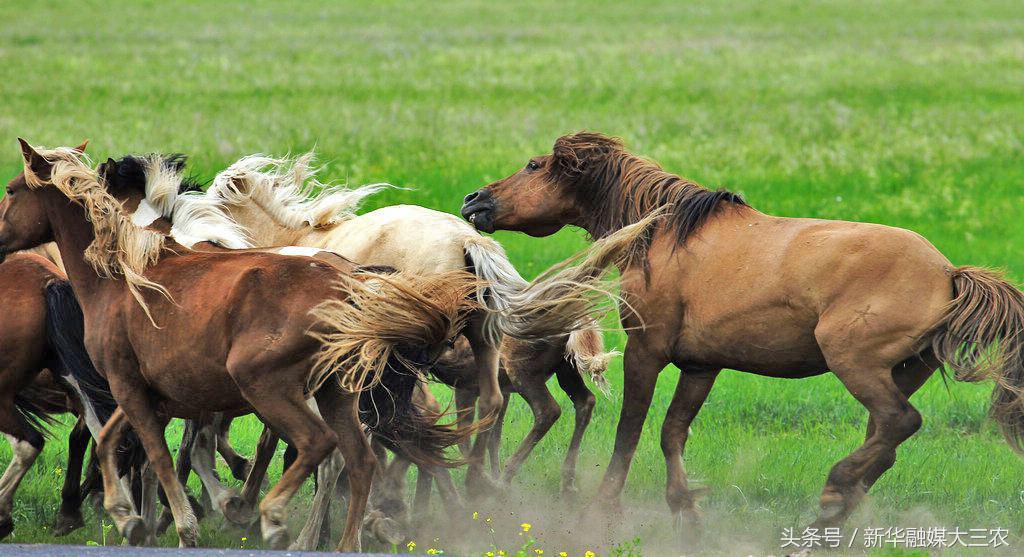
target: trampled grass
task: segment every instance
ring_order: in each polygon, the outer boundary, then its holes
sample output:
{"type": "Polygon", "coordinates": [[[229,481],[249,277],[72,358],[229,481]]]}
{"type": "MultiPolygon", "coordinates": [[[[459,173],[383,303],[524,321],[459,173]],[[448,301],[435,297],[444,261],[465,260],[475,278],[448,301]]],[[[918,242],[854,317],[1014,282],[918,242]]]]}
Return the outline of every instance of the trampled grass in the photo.
{"type": "MultiPolygon", "coordinates": [[[[878,222],[913,229],[933,241],[953,262],[1005,268],[1012,279],[1024,279],[1024,162],[1024,21],[1019,3],[736,2],[681,6],[673,2],[501,3],[181,3],[136,2],[44,3],[9,0],[0,7],[0,141],[0,174],[13,177],[20,169],[17,135],[44,146],[75,144],[87,136],[94,157],[153,151],[185,151],[204,179],[244,154],[297,152],[317,147],[328,178],[354,184],[385,180],[414,190],[385,192],[368,204],[416,203],[455,213],[463,195],[514,170],[566,132],[588,128],[622,136],[631,148],[700,183],[741,191],[753,206],[772,214],[878,222]]],[[[831,376],[797,381],[770,380],[729,372],[720,380],[693,428],[685,462],[691,475],[708,487],[709,553],[778,552],[781,527],[802,526],[811,518],[829,466],[861,443],[867,414],[831,376]]],[[[925,427],[900,449],[898,463],[877,485],[854,523],[859,526],[1009,527],[1018,546],[1024,529],[1022,466],[985,418],[989,386],[951,384],[948,391],[936,377],[913,400],[925,417],[925,427]]],[[[652,547],[675,547],[663,498],[664,465],[657,438],[677,372],[668,368],[661,383],[627,486],[627,501],[643,510],[629,528],[652,547]]],[[[65,450],[60,436],[51,443],[17,496],[15,541],[49,542],[65,450]]],[[[560,396],[566,412],[520,474],[520,491],[536,494],[505,522],[531,521],[543,542],[561,461],[571,428],[571,406],[560,396]]],[[[600,400],[581,460],[583,499],[593,495],[612,447],[619,403],[617,394],[600,400]]],[[[586,244],[580,232],[567,230],[545,240],[498,233],[514,262],[528,277],[586,244]]],[[[525,433],[530,411],[517,398],[506,431],[506,456],[525,433]]],[[[255,546],[234,533],[206,526],[203,543],[255,546]]],[[[571,536],[578,551],[606,545],[606,535],[583,528],[571,536]]],[[[259,429],[249,421],[234,434],[240,447],[250,452],[259,429]]],[[[97,520],[68,541],[98,540],[97,520]]],[[[487,543],[471,546],[445,545],[463,552],[488,552],[487,543]]],[[[618,386],[622,369],[617,362],[609,375],[618,386]]],[[[621,345],[622,333],[609,333],[608,343],[621,345]]]]}

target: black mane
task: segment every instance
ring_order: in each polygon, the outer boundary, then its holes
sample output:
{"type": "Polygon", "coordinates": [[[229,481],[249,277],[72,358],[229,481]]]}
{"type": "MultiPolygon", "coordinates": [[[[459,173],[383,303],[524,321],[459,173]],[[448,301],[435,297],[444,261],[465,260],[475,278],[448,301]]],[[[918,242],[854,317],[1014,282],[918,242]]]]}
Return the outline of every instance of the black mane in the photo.
{"type": "MultiPolygon", "coordinates": [[[[146,183],[145,171],[147,160],[156,157],[160,157],[163,166],[180,174],[184,172],[187,161],[187,155],[180,153],[175,153],[167,155],[150,155],[146,156],[132,155],[126,155],[116,161],[110,159],[99,167],[100,174],[107,177],[108,181],[112,178],[116,179],[119,185],[144,190],[146,183]],[[108,166],[112,163],[116,170],[116,176],[108,176],[108,166]]],[[[192,174],[182,175],[182,180],[177,193],[196,192],[202,192],[205,185],[192,174]]]]}

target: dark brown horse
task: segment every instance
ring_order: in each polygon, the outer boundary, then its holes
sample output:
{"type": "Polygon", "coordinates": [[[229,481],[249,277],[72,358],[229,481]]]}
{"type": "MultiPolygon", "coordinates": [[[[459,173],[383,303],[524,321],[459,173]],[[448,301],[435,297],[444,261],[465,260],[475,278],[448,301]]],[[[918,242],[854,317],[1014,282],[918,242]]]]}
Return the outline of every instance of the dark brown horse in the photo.
{"type": "MultiPolygon", "coordinates": [[[[104,427],[98,445],[104,481],[105,505],[120,530],[133,544],[143,541],[146,528],[130,509],[116,477],[114,450],[128,421],[136,431],[170,503],[182,545],[196,544],[196,521],[175,473],[163,432],[170,416],[194,417],[217,411],[235,415],[253,411],[296,446],[299,457],[260,503],[263,537],[274,547],[286,544],[286,504],[315,466],[337,447],[345,455],[352,495],[341,550],[359,550],[359,531],[375,463],[358,419],[358,392],[409,366],[431,361],[460,326],[470,308],[466,296],[478,287],[476,279],[464,274],[448,274],[428,279],[350,270],[348,274],[315,259],[264,253],[199,253],[131,223],[116,196],[76,150],[65,148],[41,152],[22,142],[25,172],[8,183],[8,194],[0,204],[0,248],[4,253],[55,240],[85,315],[85,341],[93,361],[106,375],[119,408],[104,427]],[[323,419],[307,406],[306,398],[314,396],[323,419]]],[[[425,424],[421,438],[425,443],[455,442],[462,437],[425,424]]]]}
{"type": "Polygon", "coordinates": [[[956,267],[921,236],[910,231],[875,224],[775,217],[757,211],[732,192],[707,190],[625,150],[619,140],[595,133],[579,133],[558,138],[551,154],[532,158],[522,169],[467,196],[461,214],[483,231],[506,229],[544,237],[569,224],[585,229],[593,239],[602,237],[653,212],[669,211],[658,230],[649,236],[621,273],[622,292],[632,311],[622,310],[622,322],[629,334],[624,357],[624,398],[613,454],[598,495],[601,505],[617,505],[661,369],[671,362],[682,371],[663,425],[661,444],[668,471],[666,499],[677,519],[697,520],[694,498],[683,469],[682,455],[689,428],[723,367],[774,377],[799,378],[832,372],[870,413],[865,444],[833,467],[821,497],[818,525],[839,525],[878,478],[895,463],[897,446],[920,429],[921,418],[908,399],[942,363],[950,364],[959,380],[995,379],[992,411],[1010,443],[1018,449],[1024,432],[1021,392],[1024,374],[1024,294],[993,272],[973,267],[956,267]]]}

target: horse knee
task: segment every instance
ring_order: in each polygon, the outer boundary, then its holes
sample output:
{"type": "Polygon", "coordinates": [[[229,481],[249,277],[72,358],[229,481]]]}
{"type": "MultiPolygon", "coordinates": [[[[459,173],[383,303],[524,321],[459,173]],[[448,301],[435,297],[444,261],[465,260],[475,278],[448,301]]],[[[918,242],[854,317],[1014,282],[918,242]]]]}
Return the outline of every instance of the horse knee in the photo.
{"type": "Polygon", "coordinates": [[[535,425],[545,431],[551,428],[561,416],[561,409],[556,402],[541,409],[535,416],[535,425]]]}
{"type": "Polygon", "coordinates": [[[478,399],[478,404],[481,416],[496,416],[501,409],[504,403],[504,398],[501,391],[484,395],[483,395],[478,399]]]}
{"type": "Polygon", "coordinates": [[[907,410],[901,413],[895,425],[896,435],[900,442],[908,438],[916,433],[921,428],[923,421],[921,414],[914,407],[908,407],[907,410]]]}

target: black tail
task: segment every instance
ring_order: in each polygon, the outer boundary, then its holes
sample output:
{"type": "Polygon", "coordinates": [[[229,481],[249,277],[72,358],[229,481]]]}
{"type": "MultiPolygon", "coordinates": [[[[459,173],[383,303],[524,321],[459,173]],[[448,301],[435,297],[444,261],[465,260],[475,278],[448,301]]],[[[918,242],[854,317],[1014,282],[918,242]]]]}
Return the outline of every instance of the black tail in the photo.
{"type": "MultiPolygon", "coordinates": [[[[86,399],[81,402],[91,406],[101,423],[105,424],[117,407],[108,382],[94,367],[84,345],[84,315],[68,281],[56,281],[47,286],[45,295],[47,306],[47,336],[57,361],[54,372],[61,378],[73,378],[86,399]]],[[[139,465],[147,459],[138,437],[130,429],[124,436],[118,450],[120,470],[125,471],[128,467],[139,465]]]]}
{"type": "MultiPolygon", "coordinates": [[[[32,429],[39,433],[42,438],[49,438],[52,433],[49,429],[50,426],[56,423],[55,417],[46,410],[37,400],[38,392],[31,386],[14,395],[14,405],[17,412],[22,416],[32,429]]],[[[38,442],[40,438],[36,437],[34,440],[38,442]]],[[[33,438],[28,441],[32,442],[33,438]]]]}
{"type": "Polygon", "coordinates": [[[378,382],[368,390],[362,391],[359,401],[361,422],[368,427],[378,441],[391,450],[417,464],[432,466],[456,467],[464,464],[464,460],[447,458],[443,449],[458,444],[479,429],[488,425],[485,421],[479,421],[469,426],[461,428],[451,425],[438,424],[435,416],[429,416],[413,402],[412,398],[419,378],[417,373],[409,369],[408,364],[393,356],[389,361],[378,382]]]}

